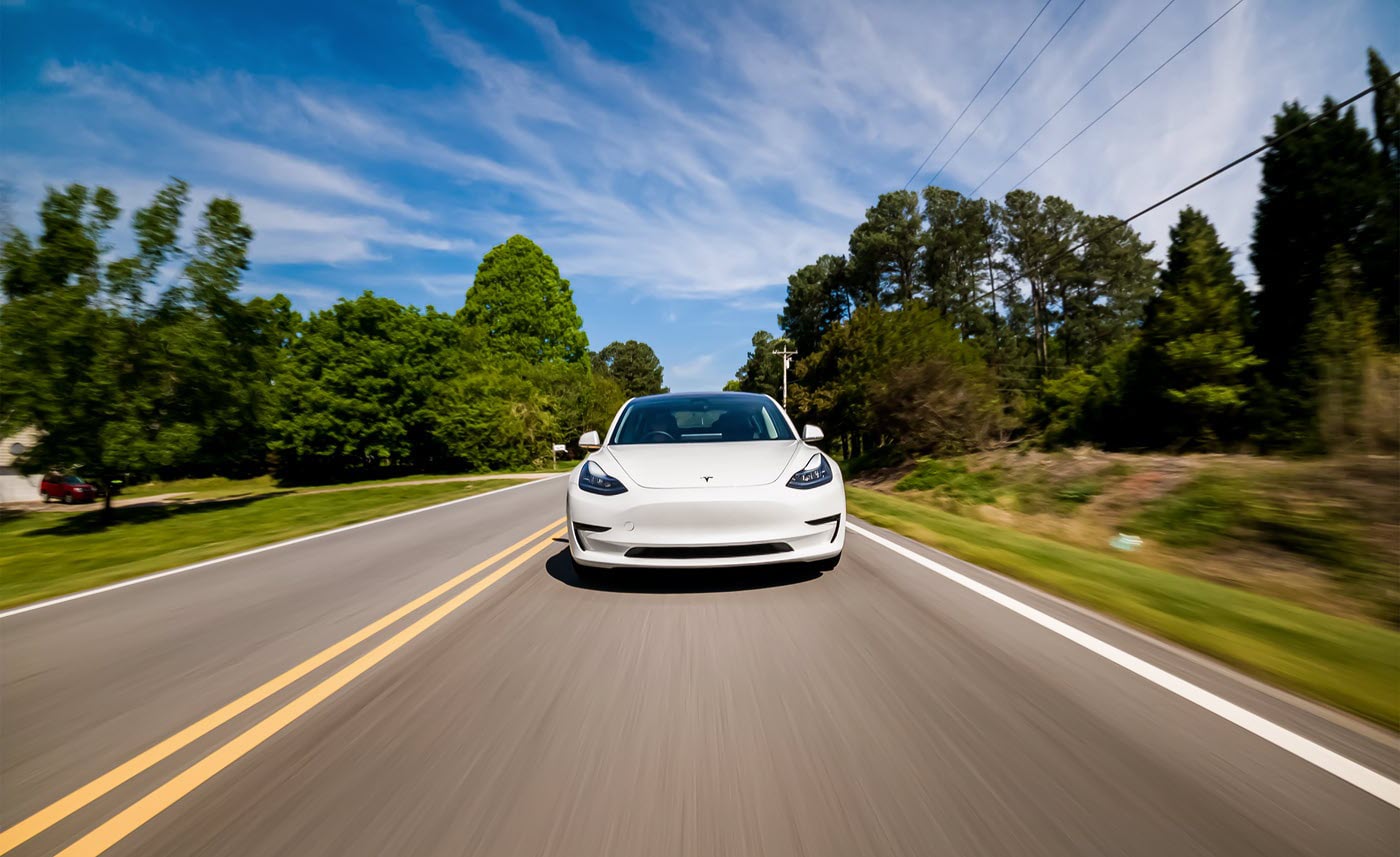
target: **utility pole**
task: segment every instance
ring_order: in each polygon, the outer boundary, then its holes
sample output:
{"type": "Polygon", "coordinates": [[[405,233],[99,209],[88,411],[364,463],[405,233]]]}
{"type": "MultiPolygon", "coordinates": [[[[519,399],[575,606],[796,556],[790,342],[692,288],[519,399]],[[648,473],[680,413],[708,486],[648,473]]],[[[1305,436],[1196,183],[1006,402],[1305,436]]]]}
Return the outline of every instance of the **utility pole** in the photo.
{"type": "MultiPolygon", "coordinates": [[[[787,377],[791,359],[797,352],[790,349],[785,343],[783,351],[771,352],[782,357],[783,366],[782,406],[786,411],[787,403],[787,392],[788,388],[787,377]]],[[[785,342],[785,338],[781,338],[777,341],[785,342]]]]}

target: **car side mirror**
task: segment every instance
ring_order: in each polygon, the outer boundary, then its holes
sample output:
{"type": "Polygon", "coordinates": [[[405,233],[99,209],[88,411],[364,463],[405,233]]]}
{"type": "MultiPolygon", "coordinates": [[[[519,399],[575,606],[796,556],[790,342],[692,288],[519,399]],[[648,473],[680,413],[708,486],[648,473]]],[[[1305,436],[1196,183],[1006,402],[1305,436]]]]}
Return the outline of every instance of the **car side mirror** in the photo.
{"type": "Polygon", "coordinates": [[[803,427],[802,436],[803,441],[813,443],[824,439],[824,433],[819,427],[812,425],[807,425],[803,427]]]}
{"type": "Polygon", "coordinates": [[[598,450],[602,445],[598,431],[590,431],[583,434],[579,439],[578,444],[581,449],[590,450],[598,450]]]}

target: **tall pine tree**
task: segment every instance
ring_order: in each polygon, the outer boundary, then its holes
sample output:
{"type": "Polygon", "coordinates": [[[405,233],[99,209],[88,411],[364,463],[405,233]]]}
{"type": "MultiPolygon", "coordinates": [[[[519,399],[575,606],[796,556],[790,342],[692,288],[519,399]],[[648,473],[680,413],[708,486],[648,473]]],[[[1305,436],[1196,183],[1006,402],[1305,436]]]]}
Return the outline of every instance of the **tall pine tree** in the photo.
{"type": "Polygon", "coordinates": [[[1230,253],[1205,215],[1188,206],[1170,232],[1167,265],[1161,276],[1161,292],[1148,304],[1134,383],[1142,386],[1133,397],[1146,407],[1128,417],[1138,419],[1147,440],[1198,448],[1217,448],[1244,436],[1243,416],[1251,370],[1260,363],[1247,341],[1248,298],[1243,285],[1233,270],[1230,253]]]}
{"type": "MultiPolygon", "coordinates": [[[[1327,116],[1303,129],[1313,117],[1295,101],[1274,117],[1274,139],[1301,128],[1262,156],[1261,196],[1257,204],[1251,256],[1259,281],[1257,340],[1259,355],[1267,361],[1266,374],[1275,386],[1297,389],[1307,384],[1308,365],[1297,360],[1315,296],[1323,283],[1326,256],[1335,245],[1351,246],[1378,209],[1385,191],[1378,159],[1367,131],[1359,125],[1353,110],[1327,116]]],[[[1333,110],[1334,102],[1326,98],[1323,111],[1333,110]]]]}

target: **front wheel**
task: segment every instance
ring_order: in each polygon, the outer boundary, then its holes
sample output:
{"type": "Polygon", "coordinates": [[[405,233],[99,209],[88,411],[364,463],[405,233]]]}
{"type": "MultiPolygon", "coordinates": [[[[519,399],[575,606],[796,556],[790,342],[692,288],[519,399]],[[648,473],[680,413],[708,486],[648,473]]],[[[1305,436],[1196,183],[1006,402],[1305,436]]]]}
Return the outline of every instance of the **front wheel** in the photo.
{"type": "Polygon", "coordinates": [[[809,567],[818,572],[827,572],[836,568],[841,559],[841,552],[834,556],[811,562],[809,567]]]}
{"type": "Polygon", "coordinates": [[[64,494],[62,498],[62,503],[65,504],[70,505],[74,502],[71,494],[64,494]]]}

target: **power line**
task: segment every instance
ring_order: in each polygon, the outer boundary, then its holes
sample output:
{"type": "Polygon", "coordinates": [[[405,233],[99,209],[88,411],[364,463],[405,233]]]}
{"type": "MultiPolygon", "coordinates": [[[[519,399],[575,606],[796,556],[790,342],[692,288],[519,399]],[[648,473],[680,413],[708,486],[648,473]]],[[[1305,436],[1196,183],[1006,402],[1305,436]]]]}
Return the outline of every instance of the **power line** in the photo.
{"type": "Polygon", "coordinates": [[[1080,2],[1039,50],[1029,63],[1020,73],[968,135],[959,145],[929,181],[933,184],[961,150],[965,146],[1032,67],[1044,52],[1082,8],[1087,0],[1080,0],[1080,2]]]}
{"type": "Polygon", "coordinates": [[[955,120],[945,131],[938,141],[904,185],[905,190],[915,180],[929,160],[946,139],[949,134],[957,125],[970,108],[1021,42],[1034,24],[1053,0],[1046,0],[1039,10],[999,62],[955,120]]]}
{"type": "Polygon", "coordinates": [[[1335,114],[1376,90],[1400,79],[1400,71],[1369,87],[1330,108],[1321,111],[1306,122],[1267,140],[1259,146],[1126,218],[1114,218],[1119,221],[1095,233],[1028,270],[1018,274],[1017,279],[1023,279],[1039,272],[1053,263],[1145,215],[1208,181],[1249,160],[1327,117],[1335,114]]]}
{"type": "Polygon", "coordinates": [[[1150,73],[1125,93],[1087,125],[1078,132],[1013,186],[1013,190],[1021,186],[1060,153],[1111,112],[1115,108],[1147,82],[1240,5],[1245,1],[1237,0],[1235,3],[1160,64],[1150,73]]]}
{"type": "Polygon", "coordinates": [[[999,172],[1034,139],[1095,80],[1165,12],[1177,1],[1169,0],[1166,4],[1150,19],[1067,100],[1049,116],[1046,120],[970,192],[969,197],[976,197],[978,191],[999,172]]]}

